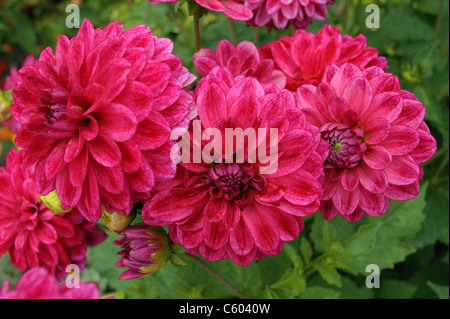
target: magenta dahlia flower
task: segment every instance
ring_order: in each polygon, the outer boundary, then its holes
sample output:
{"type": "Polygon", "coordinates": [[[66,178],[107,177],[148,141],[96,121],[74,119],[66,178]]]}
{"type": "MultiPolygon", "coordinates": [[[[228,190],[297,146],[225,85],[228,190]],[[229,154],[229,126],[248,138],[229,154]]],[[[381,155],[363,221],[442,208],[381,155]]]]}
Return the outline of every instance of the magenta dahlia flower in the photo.
{"type": "Polygon", "coordinates": [[[328,14],[327,6],[332,6],[336,0],[258,0],[253,2],[247,1],[246,2],[247,7],[254,11],[254,16],[249,23],[260,27],[267,26],[269,29],[273,26],[279,29],[283,29],[292,24],[296,29],[303,29],[312,23],[311,18],[318,20],[325,20],[328,14]]]}
{"type": "Polygon", "coordinates": [[[0,288],[0,299],[100,299],[100,292],[97,284],[92,282],[84,282],[80,280],[78,288],[69,288],[64,284],[58,285],[58,281],[52,274],[48,273],[46,269],[38,267],[28,271],[20,277],[14,288],[10,290],[10,283],[7,279],[0,288]]]}
{"type": "MultiPolygon", "coordinates": [[[[12,66],[10,70],[10,74],[5,78],[5,82],[3,88],[0,90],[6,91],[14,89],[17,85],[17,80],[18,70],[16,66],[12,66]]],[[[13,134],[17,134],[20,128],[20,124],[13,118],[12,118],[0,124],[3,126],[7,126],[13,134]]],[[[31,65],[37,66],[38,59],[32,55],[28,55],[23,62],[21,68],[31,65]]]]}
{"type": "Polygon", "coordinates": [[[345,63],[352,63],[362,70],[372,66],[377,66],[387,71],[387,60],[383,57],[379,57],[377,49],[366,45],[366,37],[361,34],[353,38],[348,35],[342,35],[337,27],[326,25],[316,34],[311,33],[304,30],[297,30],[293,37],[287,36],[283,37],[276,41],[265,45],[260,49],[262,57],[272,59],[275,63],[275,67],[283,72],[287,78],[287,89],[294,91],[302,84],[309,84],[318,85],[321,81],[326,68],[331,65],[335,65],[339,66],[345,63]]]}
{"type": "Polygon", "coordinates": [[[286,82],[286,77],[280,70],[274,70],[274,62],[270,59],[262,59],[258,50],[252,42],[244,41],[235,46],[229,41],[224,39],[219,42],[216,51],[211,49],[205,48],[194,54],[193,62],[199,74],[204,77],[210,73],[214,68],[219,66],[227,69],[234,77],[241,75],[249,77],[254,77],[263,84],[273,84],[279,88],[284,89],[286,82]]]}
{"type": "Polygon", "coordinates": [[[158,227],[145,225],[133,225],[124,230],[119,232],[123,237],[114,241],[114,244],[123,248],[118,254],[122,256],[116,263],[116,267],[123,268],[130,268],[119,276],[120,280],[138,278],[152,274],[164,266],[169,259],[170,255],[169,240],[165,231],[162,227],[158,227]]]}
{"type": "MultiPolygon", "coordinates": [[[[253,14],[251,10],[244,5],[244,2],[248,2],[253,3],[259,1],[259,0],[204,0],[194,0],[197,4],[211,11],[221,12],[230,18],[236,20],[248,20],[252,18],[253,14]]],[[[157,4],[169,2],[176,2],[180,0],[147,0],[151,4],[157,4]]]]}
{"type": "Polygon", "coordinates": [[[339,214],[348,221],[358,221],[365,214],[376,216],[384,214],[388,208],[390,200],[410,200],[419,194],[419,181],[423,176],[423,171],[420,165],[431,158],[436,150],[436,142],[424,121],[425,107],[413,94],[400,88],[398,79],[395,75],[387,73],[377,67],[372,67],[362,71],[354,64],[345,64],[341,67],[333,66],[329,67],[324,76],[324,81],[316,87],[312,85],[303,85],[297,90],[298,104],[306,115],[308,122],[319,128],[323,138],[329,145],[329,156],[325,163],[324,174],[321,178],[323,190],[321,212],[326,219],[331,220],[339,214]]]}
{"type": "Polygon", "coordinates": [[[78,213],[56,215],[39,200],[39,194],[36,188],[33,172],[26,171],[23,167],[23,151],[12,149],[7,155],[6,170],[0,166],[0,229],[0,257],[8,251],[12,264],[23,272],[28,268],[43,267],[60,280],[66,276],[66,267],[70,264],[76,264],[82,270],[86,263],[86,251],[88,245],[96,245],[106,239],[107,235],[97,227],[95,223],[88,222],[78,213]]]}
{"type": "Polygon", "coordinates": [[[177,127],[187,127],[190,114],[194,106],[192,95],[182,89],[196,78],[183,67],[180,59],[171,53],[173,44],[169,39],[155,37],[147,26],[139,25],[123,32],[124,26],[112,21],[105,29],[95,29],[89,20],[84,20],[77,35],[69,40],[66,36],[60,35],[55,53],[49,47],[40,54],[38,66],[28,66],[19,71],[17,88],[13,91],[14,100],[11,111],[16,120],[23,125],[16,139],[16,144],[24,149],[24,165],[26,169],[36,168],[36,184],[41,195],[45,195],[56,189],[64,210],[75,207],[91,222],[96,222],[101,216],[102,208],[111,213],[129,214],[134,202],[148,199],[155,182],[167,180],[175,175],[176,165],[170,161],[169,153],[171,145],[170,132],[177,127]]]}
{"type": "MultiPolygon", "coordinates": [[[[213,157],[219,162],[209,162],[212,150],[202,153],[203,160],[197,163],[183,160],[180,165],[185,170],[177,184],[172,180],[170,186],[158,193],[143,206],[142,215],[144,222],[150,225],[169,226],[170,236],[175,243],[180,244],[191,254],[200,254],[206,259],[212,261],[229,258],[237,264],[245,266],[252,262],[281,252],[284,242],[296,239],[303,227],[302,217],[315,213],[319,209],[321,188],[317,179],[323,172],[323,163],[328,153],[326,144],[321,140],[319,129],[306,123],[304,114],[295,106],[295,100],[291,92],[279,89],[272,85],[262,85],[254,78],[242,76],[235,78],[225,68],[215,68],[209,75],[201,80],[196,89],[196,101],[203,134],[213,129],[226,134],[227,129],[240,130],[254,129],[256,140],[277,138],[277,152],[269,152],[271,159],[279,165],[274,171],[271,163],[252,159],[257,144],[265,151],[269,150],[268,144],[246,142],[238,147],[237,143],[226,143],[224,149],[230,152],[220,152],[215,147],[213,157]],[[278,129],[278,134],[273,133],[271,129],[278,129]],[[238,156],[245,160],[239,161],[238,156]]],[[[198,147],[199,140],[193,137],[190,147],[198,147]]],[[[242,142],[250,139],[242,138],[235,137],[242,142]]],[[[218,146],[224,141],[219,140],[218,146]]]]}

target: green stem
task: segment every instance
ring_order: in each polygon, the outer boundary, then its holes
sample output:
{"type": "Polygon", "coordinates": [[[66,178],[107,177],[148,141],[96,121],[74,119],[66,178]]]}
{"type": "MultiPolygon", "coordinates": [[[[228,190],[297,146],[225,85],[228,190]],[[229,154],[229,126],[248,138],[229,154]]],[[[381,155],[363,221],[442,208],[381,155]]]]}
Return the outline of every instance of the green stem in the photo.
{"type": "Polygon", "coordinates": [[[253,37],[253,41],[256,47],[258,47],[258,46],[260,35],[261,28],[259,27],[254,27],[253,37]]]}
{"type": "Polygon", "coordinates": [[[438,15],[436,20],[435,29],[435,37],[434,37],[437,42],[439,39],[439,33],[442,16],[443,8],[444,4],[444,0],[440,0],[440,3],[438,15]]]}
{"type": "Polygon", "coordinates": [[[239,43],[239,38],[234,21],[235,20],[233,20],[229,18],[228,21],[229,28],[231,39],[233,44],[236,45],[239,43]]]}
{"type": "Polygon", "coordinates": [[[195,50],[197,53],[200,49],[200,27],[200,16],[198,12],[197,11],[194,15],[194,23],[195,45],[195,50]]]}
{"type": "Polygon", "coordinates": [[[230,282],[228,280],[198,257],[186,253],[182,256],[196,264],[213,276],[217,278],[220,281],[228,288],[237,296],[241,299],[250,299],[250,297],[246,295],[238,289],[230,282]]]}

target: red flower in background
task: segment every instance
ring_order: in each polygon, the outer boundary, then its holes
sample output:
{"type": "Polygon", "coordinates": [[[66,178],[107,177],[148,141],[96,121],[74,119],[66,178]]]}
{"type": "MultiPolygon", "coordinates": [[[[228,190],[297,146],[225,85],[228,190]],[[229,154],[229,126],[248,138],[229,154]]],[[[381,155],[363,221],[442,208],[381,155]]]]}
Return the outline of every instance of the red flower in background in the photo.
{"type": "Polygon", "coordinates": [[[285,89],[286,77],[282,72],[274,69],[274,62],[270,59],[263,59],[255,45],[252,42],[244,41],[235,46],[229,40],[221,40],[218,45],[216,51],[206,48],[200,50],[194,54],[193,62],[197,70],[202,77],[207,76],[214,68],[219,66],[227,69],[234,77],[241,75],[249,77],[255,77],[261,84],[273,84],[281,89],[285,89]]]}
{"type": "Polygon", "coordinates": [[[30,268],[43,267],[60,280],[66,276],[66,267],[70,264],[77,264],[81,270],[85,267],[87,246],[99,244],[106,239],[107,235],[97,227],[95,223],[87,222],[76,210],[69,214],[55,215],[46,207],[44,203],[39,201],[39,195],[36,188],[33,173],[26,171],[23,167],[23,152],[13,149],[7,155],[6,168],[0,167],[0,219],[0,256],[9,251],[12,264],[23,272],[30,268]]]}
{"type": "Polygon", "coordinates": [[[325,20],[328,14],[327,6],[330,6],[334,4],[335,0],[259,0],[255,1],[246,1],[246,5],[252,10],[254,11],[254,16],[249,23],[261,27],[267,25],[269,29],[273,26],[279,29],[284,29],[291,23],[296,29],[303,29],[312,23],[312,18],[318,20],[325,20]]]}
{"type": "Polygon", "coordinates": [[[49,47],[40,54],[38,66],[28,66],[19,71],[17,86],[13,93],[14,100],[11,109],[16,120],[23,125],[16,139],[16,144],[24,149],[24,165],[26,169],[36,168],[36,184],[40,194],[45,195],[56,189],[64,210],[75,206],[88,221],[95,222],[101,217],[102,206],[106,211],[128,214],[134,203],[148,199],[155,183],[170,179],[175,175],[176,165],[170,161],[169,152],[173,142],[169,139],[171,130],[177,127],[187,127],[193,107],[193,97],[182,89],[195,79],[182,64],[180,59],[171,53],[173,44],[169,39],[155,37],[147,26],[139,25],[125,31],[123,25],[113,22],[103,29],[94,29],[90,21],[85,20],[79,30],[78,35],[69,40],[66,36],[60,35],[55,53],[49,47]]]}
{"type": "Polygon", "coordinates": [[[10,290],[10,283],[7,279],[0,288],[0,299],[100,299],[100,292],[97,284],[90,282],[84,282],[80,280],[78,288],[69,288],[64,284],[58,285],[57,279],[44,268],[33,268],[21,276],[14,288],[10,290]]]}
{"type": "MultiPolygon", "coordinates": [[[[0,90],[7,91],[15,88],[17,84],[17,80],[18,70],[16,66],[12,66],[10,70],[10,74],[6,78],[3,86],[0,90]]],[[[3,126],[8,126],[12,134],[17,134],[20,129],[20,124],[13,118],[12,118],[0,124],[3,126]]],[[[21,68],[31,65],[37,66],[38,60],[37,58],[31,55],[28,55],[23,62],[21,68]]]]}
{"type": "Polygon", "coordinates": [[[398,79],[395,75],[387,73],[377,67],[372,67],[362,71],[354,64],[345,64],[341,67],[333,66],[329,67],[324,76],[324,82],[317,86],[303,85],[298,90],[298,105],[306,115],[308,122],[320,128],[322,138],[329,143],[330,153],[325,165],[325,173],[321,180],[323,191],[320,211],[326,219],[331,220],[339,214],[349,221],[358,221],[365,213],[374,216],[385,214],[391,200],[410,200],[419,194],[419,181],[424,174],[420,165],[431,158],[436,150],[436,142],[424,121],[425,107],[412,93],[401,89],[398,79]]]}
{"type": "MultiPolygon", "coordinates": [[[[211,261],[228,258],[237,264],[245,266],[251,262],[281,252],[284,242],[296,239],[303,227],[302,217],[316,212],[319,208],[321,188],[317,179],[323,172],[323,162],[327,155],[327,146],[320,138],[319,129],[305,123],[305,115],[296,107],[292,92],[281,90],[272,85],[262,85],[254,78],[240,76],[235,78],[224,68],[215,68],[210,74],[201,80],[196,89],[196,101],[203,130],[215,128],[221,131],[227,128],[256,128],[266,128],[269,135],[269,128],[278,128],[278,151],[273,158],[277,160],[278,167],[275,172],[261,173],[261,169],[267,167],[261,162],[225,163],[222,158],[222,163],[180,163],[184,169],[178,181],[173,181],[144,205],[142,215],[144,222],[150,225],[169,226],[171,240],[185,247],[190,254],[199,254],[211,261]]],[[[253,153],[254,148],[250,143],[245,146],[248,155],[253,153]]],[[[216,154],[219,158],[225,154],[216,154]]]]}
{"type": "MultiPolygon", "coordinates": [[[[253,13],[249,8],[244,5],[244,2],[249,2],[251,3],[259,1],[259,0],[204,0],[195,0],[199,5],[211,11],[221,12],[230,18],[237,20],[248,20],[253,17],[253,13]]],[[[168,2],[176,2],[179,0],[147,0],[151,4],[158,4],[168,2]]]]}
{"type": "Polygon", "coordinates": [[[261,57],[266,58],[273,59],[275,64],[275,68],[280,70],[287,76],[287,81],[286,88],[294,92],[301,84],[310,84],[317,85],[321,82],[323,74],[328,66],[333,65],[341,66],[345,63],[352,63],[362,70],[372,66],[377,66],[385,70],[387,69],[387,60],[383,57],[378,57],[378,53],[377,49],[366,45],[366,37],[361,34],[353,38],[348,35],[341,35],[340,31],[337,27],[326,25],[316,34],[302,30],[297,30],[293,37],[285,36],[274,42],[264,45],[261,49],[261,57]]]}

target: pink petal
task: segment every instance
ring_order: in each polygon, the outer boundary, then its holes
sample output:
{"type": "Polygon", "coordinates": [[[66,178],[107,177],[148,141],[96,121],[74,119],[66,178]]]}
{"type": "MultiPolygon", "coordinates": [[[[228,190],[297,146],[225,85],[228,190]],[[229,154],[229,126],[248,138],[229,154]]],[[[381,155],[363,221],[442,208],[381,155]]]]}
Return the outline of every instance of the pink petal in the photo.
{"type": "Polygon", "coordinates": [[[408,156],[393,156],[391,164],[384,170],[387,176],[389,184],[400,185],[407,185],[413,183],[419,179],[419,167],[411,156],[407,155],[408,156]]]}
{"type": "Polygon", "coordinates": [[[364,162],[357,166],[357,171],[360,178],[360,183],[364,188],[370,192],[376,193],[380,193],[384,192],[388,184],[387,176],[383,170],[375,170],[367,166],[364,162]]]}
{"type": "Polygon", "coordinates": [[[371,168],[374,169],[381,169],[385,168],[390,164],[392,160],[392,156],[384,147],[380,146],[371,146],[364,152],[363,157],[364,162],[371,168]]]}
{"type": "Polygon", "coordinates": [[[332,198],[332,201],[335,207],[339,212],[340,214],[347,215],[351,214],[355,210],[358,205],[360,194],[359,188],[355,188],[355,190],[349,192],[345,190],[339,183],[336,192],[332,198]]]}
{"type": "Polygon", "coordinates": [[[395,125],[391,126],[389,134],[387,138],[381,143],[379,145],[384,147],[387,150],[393,155],[403,155],[407,154],[411,152],[416,148],[420,141],[420,136],[418,132],[414,129],[408,126],[404,125],[395,125]]]}
{"type": "Polygon", "coordinates": [[[390,128],[390,124],[386,119],[382,118],[374,118],[368,122],[364,130],[365,138],[366,143],[372,145],[377,144],[381,142],[386,139],[386,138],[389,134],[390,128]]]}

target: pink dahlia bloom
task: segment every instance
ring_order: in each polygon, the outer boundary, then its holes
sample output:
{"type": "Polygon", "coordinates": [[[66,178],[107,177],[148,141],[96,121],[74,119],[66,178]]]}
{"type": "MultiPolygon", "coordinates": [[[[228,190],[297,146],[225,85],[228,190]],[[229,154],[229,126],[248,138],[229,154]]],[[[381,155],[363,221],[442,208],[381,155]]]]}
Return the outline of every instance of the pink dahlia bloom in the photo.
{"type": "Polygon", "coordinates": [[[260,27],[267,26],[271,29],[272,25],[278,29],[284,29],[290,24],[299,29],[303,29],[312,23],[311,17],[317,20],[325,20],[328,14],[327,6],[330,6],[334,4],[335,0],[257,0],[256,2],[246,1],[246,5],[252,10],[254,11],[254,16],[249,23],[260,27]]]}
{"type": "MultiPolygon", "coordinates": [[[[221,12],[230,18],[236,20],[248,20],[252,18],[253,14],[251,10],[244,5],[244,2],[248,2],[253,3],[259,1],[259,0],[204,0],[195,0],[199,5],[211,11],[221,12]]],[[[151,4],[158,4],[168,2],[176,2],[179,0],[147,0],[151,4]]]]}
{"type": "Polygon", "coordinates": [[[70,264],[77,264],[82,270],[86,263],[86,251],[88,245],[96,245],[106,239],[107,235],[93,223],[88,222],[76,211],[70,214],[55,215],[39,199],[39,194],[36,188],[33,173],[26,171],[23,167],[23,151],[12,149],[7,155],[6,169],[0,167],[0,219],[0,257],[8,251],[12,263],[23,272],[28,268],[43,267],[60,280],[66,276],[66,267],[70,264]]]}
{"type": "MultiPolygon", "coordinates": [[[[5,82],[2,90],[5,91],[11,90],[15,88],[17,84],[17,80],[18,70],[16,66],[12,66],[10,70],[10,74],[5,78],[5,82]]],[[[0,123],[3,126],[7,126],[13,134],[17,134],[20,129],[20,125],[13,117],[7,121],[0,123]]],[[[37,58],[31,55],[28,55],[23,62],[21,67],[23,68],[30,65],[37,66],[38,60],[37,58]]]]}
{"type": "Polygon", "coordinates": [[[195,79],[182,64],[180,59],[171,53],[173,43],[168,39],[155,37],[147,26],[139,25],[123,32],[124,26],[113,21],[104,29],[94,29],[90,21],[85,20],[79,30],[78,35],[69,40],[66,36],[60,35],[55,53],[49,47],[40,54],[38,66],[28,66],[19,71],[17,88],[13,92],[14,99],[11,110],[16,120],[23,125],[16,139],[16,144],[24,149],[24,165],[26,169],[36,168],[36,184],[41,195],[45,195],[56,189],[64,210],[76,206],[87,220],[94,222],[100,219],[102,208],[111,213],[129,214],[134,202],[148,199],[155,182],[164,181],[175,176],[176,165],[170,161],[169,152],[171,146],[170,133],[175,127],[188,127],[188,118],[193,108],[193,96],[182,89],[195,79]]]}
{"type": "Polygon", "coordinates": [[[118,254],[122,256],[116,263],[116,267],[123,268],[130,268],[119,276],[119,279],[133,279],[152,274],[164,266],[169,259],[170,255],[169,241],[166,232],[163,228],[159,227],[144,225],[133,225],[122,231],[117,232],[123,236],[113,242],[114,244],[123,248],[118,254]]]}
{"type": "MultiPolygon", "coordinates": [[[[255,151],[255,144],[247,143],[243,146],[232,148],[233,163],[226,163],[227,153],[217,153],[214,157],[222,161],[209,164],[204,158],[200,163],[182,162],[181,178],[157,194],[143,206],[142,215],[144,222],[150,225],[169,225],[171,240],[181,245],[191,254],[200,254],[206,259],[212,261],[229,258],[234,262],[244,266],[255,260],[280,253],[285,241],[296,239],[303,227],[302,217],[315,213],[319,209],[321,188],[317,179],[323,172],[323,163],[328,153],[326,144],[321,140],[319,129],[306,123],[304,114],[295,105],[295,100],[291,92],[279,89],[272,85],[261,85],[256,79],[242,76],[235,78],[225,68],[216,68],[198,84],[195,94],[202,131],[216,129],[222,132],[228,128],[254,128],[258,133],[258,141],[265,136],[257,129],[278,129],[278,151],[270,157],[277,161],[278,169],[262,172],[269,167],[261,161],[244,160],[241,164],[237,159],[238,151],[245,149],[246,159],[255,151]]],[[[190,146],[197,144],[198,140],[194,138],[190,146]]]]}
{"type": "Polygon", "coordinates": [[[261,55],[265,58],[273,59],[275,63],[276,68],[282,71],[287,77],[287,89],[294,91],[302,84],[310,84],[317,85],[321,82],[323,74],[328,66],[333,65],[341,66],[345,63],[352,63],[362,70],[372,66],[377,66],[387,71],[387,60],[383,57],[378,57],[378,53],[377,49],[366,45],[366,37],[361,34],[353,38],[348,35],[342,35],[337,27],[326,25],[316,34],[302,30],[298,30],[292,37],[286,36],[281,38],[273,43],[264,45],[261,49],[261,55]]]}
{"type": "Polygon", "coordinates": [[[234,77],[241,75],[249,77],[254,77],[260,82],[264,84],[273,84],[279,88],[284,89],[286,82],[286,77],[280,70],[274,70],[274,62],[270,59],[263,59],[255,45],[252,42],[244,41],[235,46],[229,40],[221,40],[218,45],[216,51],[206,48],[201,49],[199,52],[194,54],[193,62],[199,74],[204,77],[210,73],[214,68],[219,66],[227,69],[234,77]]]}
{"type": "Polygon", "coordinates": [[[100,299],[100,292],[96,283],[90,282],[84,282],[80,280],[80,288],[69,288],[64,284],[58,285],[58,281],[52,274],[48,273],[46,269],[38,267],[30,270],[21,276],[14,288],[10,290],[10,283],[7,279],[0,288],[0,299],[100,299]]]}
{"type": "Polygon", "coordinates": [[[350,221],[358,221],[365,214],[379,216],[385,213],[391,200],[410,200],[419,194],[419,181],[423,176],[423,171],[420,165],[431,158],[436,150],[436,142],[424,121],[425,107],[413,94],[400,88],[398,79],[395,75],[387,73],[377,67],[372,67],[362,71],[354,64],[345,64],[341,67],[333,66],[329,67],[324,76],[324,82],[316,87],[312,85],[303,85],[297,90],[298,104],[303,110],[309,122],[319,128],[323,139],[328,142],[330,151],[321,180],[323,191],[321,210],[324,217],[329,220],[339,215],[350,221]]]}

